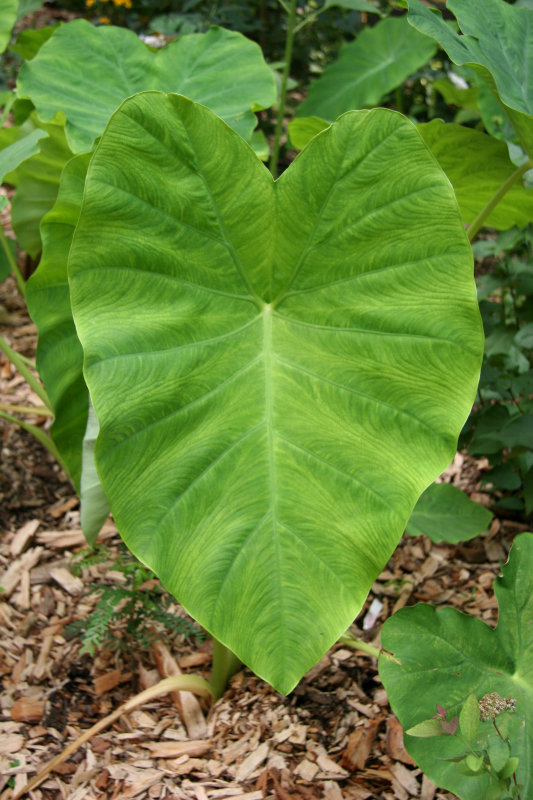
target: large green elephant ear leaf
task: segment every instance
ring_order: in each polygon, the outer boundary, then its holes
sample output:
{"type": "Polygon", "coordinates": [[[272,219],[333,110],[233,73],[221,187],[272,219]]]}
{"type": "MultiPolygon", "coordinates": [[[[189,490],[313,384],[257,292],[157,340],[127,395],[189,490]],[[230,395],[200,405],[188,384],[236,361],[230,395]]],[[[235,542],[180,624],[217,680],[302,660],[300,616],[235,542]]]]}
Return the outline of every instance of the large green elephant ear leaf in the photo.
{"type": "MultiPolygon", "coordinates": [[[[516,171],[516,166],[510,161],[507,145],[482,132],[451,123],[445,123],[440,120],[435,120],[419,125],[417,129],[452,183],[464,221],[470,225],[502,185],[511,180],[516,171]]],[[[533,191],[520,183],[515,183],[500,200],[484,223],[501,231],[516,226],[523,227],[533,220],[533,191]]]]}
{"type": "Polygon", "coordinates": [[[366,27],[353,42],[346,44],[341,48],[338,60],[325,69],[323,76],[311,84],[307,99],[297,107],[297,117],[316,116],[332,121],[344,112],[378,104],[382,97],[399,85],[410,75],[425,64],[435,53],[436,48],[429,38],[420,34],[409,26],[405,17],[391,18],[381,21],[373,27],[366,27]]]}
{"type": "Polygon", "coordinates": [[[43,255],[37,270],[27,283],[26,296],[29,312],[38,329],[37,365],[39,374],[45,385],[54,413],[54,419],[50,433],[68,469],[75,486],[79,491],[82,463],[82,445],[87,425],[88,405],[88,394],[83,375],[83,353],[76,332],[72,316],[69,293],[67,269],[68,254],[81,206],[85,177],[90,155],[80,155],[70,160],[63,170],[57,201],[52,209],[42,220],[43,255]]]}
{"type": "Polygon", "coordinates": [[[350,624],[397,543],[420,493],[454,456],[457,436],[473,402],[482,354],[482,330],[476,302],[471,253],[450,184],[408,120],[391,110],[350,112],[315,138],[276,183],[248,146],[212,112],[180,96],[146,92],[127,100],[111,119],[89,167],[82,210],[68,262],[72,309],[85,357],[85,375],[100,426],[96,452],[97,469],[119,530],[131,550],[156,573],[194,618],[255,671],[282,692],[288,692],[350,624]]]}
{"type": "MultiPolygon", "coordinates": [[[[450,608],[437,609],[423,604],[401,610],[385,623],[382,633],[382,645],[394,654],[401,664],[381,657],[379,670],[393,709],[406,731],[435,715],[437,704],[445,708],[450,718],[456,714],[472,691],[478,700],[494,691],[502,697],[516,699],[516,711],[506,717],[513,755],[519,758],[517,781],[523,785],[521,796],[528,799],[533,793],[533,774],[531,767],[533,756],[533,534],[525,533],[515,539],[509,560],[495,586],[499,609],[499,621],[495,630],[481,621],[450,608]]],[[[486,772],[479,776],[461,774],[452,759],[464,753],[465,748],[454,737],[422,738],[406,735],[406,748],[424,772],[439,786],[453,792],[465,800],[486,800],[489,782],[486,772]]],[[[484,739],[497,736],[492,724],[488,722],[480,727],[479,736],[484,739]]]]}
{"type": "Polygon", "coordinates": [[[249,139],[257,122],[252,107],[268,107],[275,102],[275,87],[272,72],[265,62],[258,46],[238,33],[214,27],[208,33],[184,35],[161,50],[153,53],[132,31],[112,26],[95,27],[84,20],[75,20],[57,30],[31,61],[24,64],[20,71],[17,89],[19,97],[30,97],[43,121],[47,121],[60,109],[67,118],[66,129],[70,148],[76,153],[89,151],[117,107],[130,95],[145,90],[154,89],[166,92],[179,92],[212,109],[245,138],[249,139]]]}
{"type": "Polygon", "coordinates": [[[468,64],[476,70],[500,99],[513,126],[526,152],[533,158],[533,94],[530,87],[533,83],[533,9],[516,7],[501,0],[449,0],[445,8],[455,14],[462,33],[456,33],[438,13],[434,13],[420,0],[408,0],[409,8],[408,21],[419,31],[435,39],[447,53],[451,60],[458,65],[468,64]]]}

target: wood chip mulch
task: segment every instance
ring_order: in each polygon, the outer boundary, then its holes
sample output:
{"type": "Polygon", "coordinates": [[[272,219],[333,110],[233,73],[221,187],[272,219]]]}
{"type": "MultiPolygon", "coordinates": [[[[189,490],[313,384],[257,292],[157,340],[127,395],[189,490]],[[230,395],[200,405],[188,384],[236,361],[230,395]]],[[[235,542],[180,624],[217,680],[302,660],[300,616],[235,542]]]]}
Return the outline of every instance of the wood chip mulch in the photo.
{"type": "MultiPolygon", "coordinates": [[[[236,674],[222,699],[209,710],[188,693],[164,697],[126,715],[79,750],[27,796],[37,800],[144,800],[148,798],[195,800],[288,800],[322,798],[329,800],[409,800],[453,800],[452,794],[438,789],[418,770],[405,750],[400,725],[392,713],[373,658],[337,645],[310,671],[290,696],[284,698],[246,669],[236,674]]],[[[65,635],[65,625],[90,613],[96,602],[93,586],[122,579],[104,563],[92,566],[79,577],[71,573],[70,558],[84,546],[76,494],[49,454],[27,433],[0,419],[0,586],[0,673],[3,683],[0,714],[0,800],[9,800],[39,770],[77,736],[137,692],[180,670],[209,676],[210,645],[177,635],[156,640],[148,651],[133,646],[123,654],[102,650],[93,657],[80,653],[80,641],[65,635]]],[[[435,545],[429,539],[405,537],[371,591],[364,609],[351,629],[355,636],[379,645],[381,623],[402,606],[419,602],[453,606],[494,625],[498,611],[491,585],[508,553],[513,537],[526,527],[512,521],[495,519],[488,535],[459,546],[435,545]]],[[[10,279],[0,287],[0,329],[13,348],[31,358],[35,352],[35,330],[10,279]]],[[[40,405],[6,359],[0,356],[0,403],[40,405]]],[[[459,454],[442,478],[488,501],[477,489],[483,464],[459,454]]],[[[102,533],[112,560],[118,552],[119,540],[111,520],[102,533]]],[[[46,427],[46,418],[28,418],[46,427]]]]}

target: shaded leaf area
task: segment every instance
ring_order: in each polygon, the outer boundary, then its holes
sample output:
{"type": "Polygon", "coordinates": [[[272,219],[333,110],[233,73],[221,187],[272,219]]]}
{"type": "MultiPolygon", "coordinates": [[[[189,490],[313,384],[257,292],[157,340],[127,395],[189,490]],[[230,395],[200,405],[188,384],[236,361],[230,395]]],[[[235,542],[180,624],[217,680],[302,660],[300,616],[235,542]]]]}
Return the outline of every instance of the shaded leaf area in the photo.
{"type": "MultiPolygon", "coordinates": [[[[481,132],[455,124],[435,120],[429,123],[419,125],[418,130],[452,183],[464,221],[470,224],[498,190],[516,171],[516,166],[510,161],[507,145],[481,132]]],[[[486,220],[486,225],[502,231],[514,226],[524,226],[533,220],[533,191],[517,183],[506,193],[486,220]]]]}
{"type": "MultiPolygon", "coordinates": [[[[525,533],[516,538],[509,558],[494,586],[499,608],[498,624],[495,630],[477,619],[448,608],[437,609],[432,606],[420,605],[400,611],[383,626],[382,645],[401,661],[401,666],[380,658],[380,675],[387,690],[392,707],[405,730],[430,717],[444,697],[450,717],[462,706],[472,691],[478,700],[494,691],[502,697],[516,699],[516,712],[507,715],[506,733],[512,742],[513,755],[518,757],[517,779],[523,786],[523,797],[531,794],[533,741],[533,635],[531,622],[533,617],[533,534],[525,533]]],[[[456,738],[417,738],[406,736],[406,747],[423,771],[440,785],[469,800],[482,800],[487,796],[489,776],[461,775],[451,760],[462,754],[464,748],[456,738]]],[[[484,738],[497,739],[498,735],[491,722],[482,722],[484,738]]]]}
{"type": "Polygon", "coordinates": [[[111,115],[124,99],[139,91],[151,89],[181,93],[211,108],[244,137],[249,139],[256,124],[252,107],[269,107],[275,100],[274,80],[258,46],[241,35],[221,28],[212,28],[208,33],[184,35],[161,50],[153,53],[131,30],[110,26],[96,27],[84,20],[76,20],[59,28],[41,48],[35,58],[22,65],[17,84],[18,97],[30,97],[41,118],[48,122],[59,109],[66,115],[66,134],[71,149],[76,153],[90,151],[95,140],[103,131],[111,115]]]}
{"type": "Polygon", "coordinates": [[[378,104],[385,95],[399,85],[410,75],[425,64],[435,54],[435,46],[428,37],[421,35],[409,26],[405,17],[393,17],[380,21],[376,26],[364,28],[354,41],[342,47],[337,60],[325,69],[323,75],[310,86],[307,98],[298,106],[296,113],[297,117],[317,116],[333,122],[343,112],[378,104]]]}
{"type": "Polygon", "coordinates": [[[469,540],[487,530],[492,518],[492,514],[480,504],[472,501],[464,492],[446,483],[431,485],[420,497],[406,526],[406,532],[412,536],[425,535],[435,542],[446,541],[452,543],[456,543],[469,540]]]}
{"type": "Polygon", "coordinates": [[[449,183],[408,121],[391,111],[353,112],[316,138],[276,183],[244,142],[211,112],[179,96],[144,93],[126,101],[110,122],[88,170],[84,205],[70,254],[69,274],[73,312],[85,353],[85,374],[101,428],[96,453],[98,471],[119,528],[131,550],[153,569],[197,620],[275,687],[286,693],[354,619],[373,582],[397,542],[421,490],[453,457],[457,435],[473,401],[482,347],[470,252],[449,183]]]}
{"type": "Polygon", "coordinates": [[[514,6],[499,0],[450,0],[445,7],[456,16],[462,34],[456,32],[438,13],[434,13],[420,0],[408,0],[409,8],[408,21],[419,31],[436,40],[446,52],[452,61],[459,65],[467,64],[472,66],[493,92],[501,98],[508,116],[526,152],[533,157],[533,96],[529,88],[533,81],[533,10],[514,6]]]}
{"type": "Polygon", "coordinates": [[[83,355],[72,317],[68,283],[67,267],[68,255],[80,209],[86,172],[90,155],[80,155],[70,160],[63,172],[57,202],[42,222],[43,254],[39,267],[27,284],[26,297],[29,311],[39,331],[39,342],[37,350],[37,363],[39,374],[45,385],[54,413],[54,420],[50,433],[68,468],[75,485],[79,490],[82,464],[82,444],[87,425],[88,405],[88,394],[83,375],[83,355]]]}
{"type": "Polygon", "coordinates": [[[0,52],[4,52],[10,40],[13,27],[17,19],[18,5],[18,0],[4,0],[0,14],[0,52]]]}

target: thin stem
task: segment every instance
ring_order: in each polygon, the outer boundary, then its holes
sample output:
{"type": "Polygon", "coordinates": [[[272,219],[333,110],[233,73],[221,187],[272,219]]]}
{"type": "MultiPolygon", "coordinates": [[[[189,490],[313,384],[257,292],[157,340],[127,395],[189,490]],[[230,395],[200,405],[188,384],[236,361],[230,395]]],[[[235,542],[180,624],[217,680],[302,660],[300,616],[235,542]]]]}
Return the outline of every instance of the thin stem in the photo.
{"type": "Polygon", "coordinates": [[[49,408],[45,407],[23,406],[6,404],[0,403],[0,410],[2,410],[11,413],[17,413],[38,416],[46,416],[53,417],[53,412],[49,408]]]}
{"type": "Polygon", "coordinates": [[[358,639],[349,633],[348,632],[339,638],[338,642],[349,646],[357,650],[364,652],[377,659],[380,657],[393,662],[401,666],[401,662],[391,654],[368,643],[358,639]]]}
{"type": "Polygon", "coordinates": [[[213,646],[212,655],[212,668],[210,680],[210,685],[216,699],[219,699],[223,694],[231,677],[240,669],[242,663],[232,651],[215,638],[213,636],[212,641],[213,646]]]}
{"type": "Polygon", "coordinates": [[[0,409],[0,418],[3,418],[17,425],[31,434],[47,449],[65,472],[69,476],[69,472],[56,446],[51,438],[47,433],[37,426],[26,422],[5,412],[0,409]]]}
{"type": "Polygon", "coordinates": [[[501,186],[477,216],[469,227],[467,232],[469,240],[472,241],[494,209],[504,196],[512,187],[529,169],[533,168],[533,160],[530,160],[516,169],[512,174],[501,186]]]}
{"type": "Polygon", "coordinates": [[[41,400],[47,408],[53,411],[50,401],[44,388],[40,383],[33,375],[28,368],[26,359],[11,348],[4,339],[0,335],[0,349],[7,357],[24,378],[30,387],[41,400]]]}
{"type": "Polygon", "coordinates": [[[287,25],[287,29],[284,58],[284,66],[281,84],[280,98],[278,106],[277,121],[274,138],[273,150],[269,167],[274,179],[277,177],[277,170],[283,121],[287,92],[287,86],[291,63],[296,11],[296,0],[291,0],[287,25]]]}
{"type": "Polygon", "coordinates": [[[15,277],[18,289],[22,296],[25,297],[25,282],[17,263],[10,248],[9,243],[1,225],[0,227],[0,240],[10,267],[15,277]]]}

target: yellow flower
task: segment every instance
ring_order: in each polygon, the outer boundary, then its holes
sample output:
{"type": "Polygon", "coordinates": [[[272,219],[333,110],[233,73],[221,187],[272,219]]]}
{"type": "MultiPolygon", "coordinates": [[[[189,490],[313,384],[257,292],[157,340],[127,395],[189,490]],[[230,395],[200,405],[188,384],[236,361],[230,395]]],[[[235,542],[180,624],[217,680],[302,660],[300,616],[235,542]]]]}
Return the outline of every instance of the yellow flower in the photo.
{"type": "Polygon", "coordinates": [[[85,3],[87,7],[91,7],[95,2],[95,0],[85,0],[87,1],[85,3]]]}
{"type": "Polygon", "coordinates": [[[102,24],[111,24],[111,20],[107,17],[106,16],[103,16],[99,17],[99,22],[102,24]]]}

